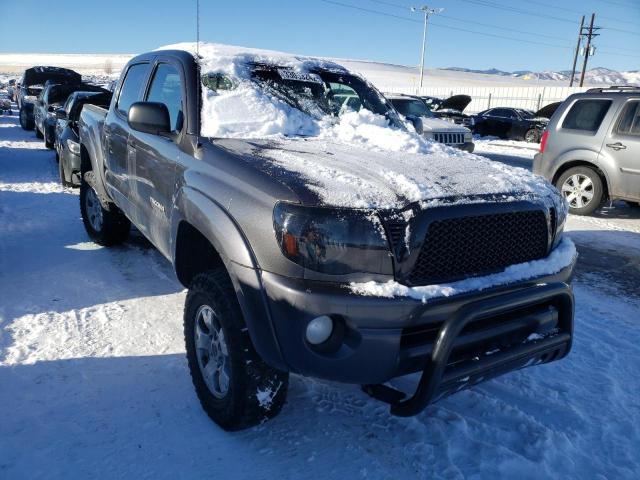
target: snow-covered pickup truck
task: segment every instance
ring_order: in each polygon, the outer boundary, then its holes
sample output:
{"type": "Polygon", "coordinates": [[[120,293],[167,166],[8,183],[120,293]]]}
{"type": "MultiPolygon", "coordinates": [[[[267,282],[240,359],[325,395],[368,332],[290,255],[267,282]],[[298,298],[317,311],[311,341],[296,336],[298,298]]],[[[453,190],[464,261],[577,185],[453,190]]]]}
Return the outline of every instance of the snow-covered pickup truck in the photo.
{"type": "Polygon", "coordinates": [[[511,370],[560,359],[569,352],[572,340],[573,298],[569,282],[576,256],[574,245],[562,235],[567,209],[556,189],[540,177],[424,139],[402,121],[389,102],[366,81],[332,62],[271,52],[200,43],[198,56],[194,44],[179,44],[134,57],[124,69],[108,111],[88,104],[80,117],[81,179],[80,207],[86,231],[98,243],[109,246],[124,240],[132,223],[173,263],[178,279],[188,290],[183,317],[188,364],[197,394],[208,415],[225,429],[241,429],[278,414],[285,400],[289,372],[361,385],[369,395],[390,404],[393,415],[414,415],[439,398],[511,370]],[[415,392],[406,394],[384,383],[408,373],[420,373],[415,392]],[[359,98],[345,109],[344,96],[359,98]]]}

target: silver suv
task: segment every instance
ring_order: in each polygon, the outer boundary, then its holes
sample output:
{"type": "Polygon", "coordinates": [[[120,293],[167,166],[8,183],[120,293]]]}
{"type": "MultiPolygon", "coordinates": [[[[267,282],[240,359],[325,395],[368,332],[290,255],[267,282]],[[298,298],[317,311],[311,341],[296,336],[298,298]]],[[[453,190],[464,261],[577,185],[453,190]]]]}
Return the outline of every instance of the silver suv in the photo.
{"type": "Polygon", "coordinates": [[[571,213],[582,215],[591,214],[606,199],[614,200],[620,199],[637,206],[640,201],[640,87],[613,87],[591,89],[586,92],[570,96],[555,112],[541,139],[540,152],[534,156],[533,171],[549,179],[562,193],[569,204],[571,213]]]}

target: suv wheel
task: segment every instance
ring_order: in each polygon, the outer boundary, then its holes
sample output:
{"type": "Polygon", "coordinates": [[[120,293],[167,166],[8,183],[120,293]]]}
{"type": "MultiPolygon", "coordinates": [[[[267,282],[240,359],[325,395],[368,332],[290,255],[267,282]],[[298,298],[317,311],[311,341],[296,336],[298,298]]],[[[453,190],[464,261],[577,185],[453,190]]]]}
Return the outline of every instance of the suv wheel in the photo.
{"type": "Polygon", "coordinates": [[[37,138],[39,139],[43,139],[44,137],[44,136],[37,126],[35,126],[35,133],[37,138]]]}
{"type": "Polygon", "coordinates": [[[35,125],[34,124],[33,120],[29,120],[28,115],[28,114],[25,108],[24,107],[20,109],[19,116],[21,128],[25,130],[33,130],[35,125]]]}
{"type": "Polygon", "coordinates": [[[288,373],[277,370],[267,365],[258,355],[253,346],[242,315],[233,286],[226,271],[223,267],[197,275],[191,283],[186,300],[184,314],[184,332],[188,365],[195,390],[203,408],[210,418],[226,431],[236,431],[256,425],[277,415],[285,402],[288,385],[288,373]]]}
{"type": "Polygon", "coordinates": [[[110,203],[107,210],[101,203],[97,193],[91,185],[92,181],[93,172],[90,171],[85,174],[81,182],[80,191],[80,206],[83,223],[87,232],[92,239],[97,243],[104,246],[109,246],[121,243],[127,238],[130,228],[130,222],[123,213],[119,210],[115,204],[110,203]]]}
{"type": "Polygon", "coordinates": [[[587,167],[575,167],[568,170],[562,174],[556,183],[557,187],[569,204],[569,209],[570,213],[578,215],[587,215],[595,211],[601,204],[603,197],[603,185],[601,177],[594,169],[587,167]]]}
{"type": "Polygon", "coordinates": [[[524,136],[524,140],[529,143],[539,143],[540,136],[537,130],[532,128],[532,129],[527,130],[524,136]]]}

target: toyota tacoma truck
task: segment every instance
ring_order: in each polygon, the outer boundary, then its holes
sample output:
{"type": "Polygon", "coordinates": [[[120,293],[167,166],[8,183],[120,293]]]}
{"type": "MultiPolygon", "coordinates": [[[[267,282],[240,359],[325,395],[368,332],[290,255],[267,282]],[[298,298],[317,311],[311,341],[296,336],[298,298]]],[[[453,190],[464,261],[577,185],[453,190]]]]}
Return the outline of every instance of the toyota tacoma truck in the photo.
{"type": "Polygon", "coordinates": [[[80,210],[88,235],[102,246],[124,242],[132,224],[173,264],[179,282],[188,289],[184,311],[184,333],[188,365],[195,390],[206,413],[226,431],[245,428],[277,415],[285,401],[290,373],[361,385],[366,394],[389,404],[392,415],[411,416],[445,396],[507,372],[563,358],[571,349],[574,305],[570,281],[576,256],[572,242],[562,234],[568,207],[556,190],[543,178],[423,138],[404,122],[388,101],[364,79],[331,62],[273,52],[201,43],[170,46],[135,57],[124,69],[108,109],[86,104],[79,118],[81,169],[80,210]],[[407,373],[416,376],[415,390],[406,393],[389,382],[407,373]],[[359,97],[346,110],[344,97],[359,97]]]}

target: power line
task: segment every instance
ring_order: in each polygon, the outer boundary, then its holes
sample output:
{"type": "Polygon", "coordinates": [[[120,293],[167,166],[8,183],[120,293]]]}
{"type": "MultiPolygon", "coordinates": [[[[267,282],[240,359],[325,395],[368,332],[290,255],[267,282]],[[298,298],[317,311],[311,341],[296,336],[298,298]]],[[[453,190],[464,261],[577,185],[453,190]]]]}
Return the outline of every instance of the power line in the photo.
{"type": "MultiPolygon", "coordinates": [[[[519,42],[565,49],[572,48],[565,45],[552,44],[530,40],[521,39],[507,36],[457,27],[434,22],[429,24],[440,28],[444,28],[459,31],[496,38],[505,39],[519,42]]],[[[420,21],[406,17],[390,13],[349,4],[334,0],[319,0],[325,3],[331,4],[379,15],[386,16],[414,23],[422,23],[420,21]]]]}
{"type": "MultiPolygon", "coordinates": [[[[468,20],[444,14],[439,14],[440,18],[444,18],[464,23],[487,27],[507,31],[547,38],[565,41],[570,41],[565,37],[542,34],[537,32],[532,32],[513,28],[505,27],[498,25],[468,20]]],[[[369,0],[372,2],[399,8],[399,9],[408,10],[408,8],[398,4],[380,0],[369,0]]]]}
{"type": "MultiPolygon", "coordinates": [[[[512,37],[484,32],[432,22],[429,24],[435,27],[465,32],[489,37],[509,40],[517,42],[550,47],[566,50],[568,49],[572,50],[574,48],[569,46],[546,43],[512,37]]],[[[420,24],[423,23],[418,20],[390,13],[349,4],[334,0],[318,0],[324,3],[347,8],[364,12],[397,19],[402,21],[420,24]]],[[[638,58],[638,56],[627,55],[610,52],[604,52],[600,51],[600,53],[605,53],[611,55],[615,55],[638,58]]]]}
{"type": "MultiPolygon", "coordinates": [[[[563,11],[580,15],[582,15],[583,12],[573,9],[562,7],[549,3],[539,1],[531,0],[520,0],[529,4],[536,4],[547,7],[552,8],[563,11]]],[[[611,17],[608,17],[600,15],[598,16],[603,19],[612,21],[620,23],[624,23],[634,25],[638,24],[636,22],[627,20],[623,20],[611,17]]]]}

